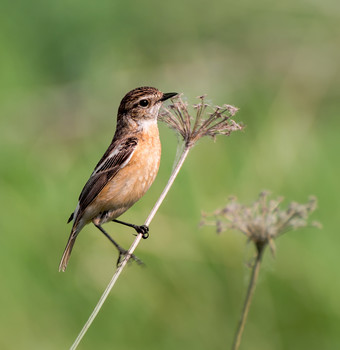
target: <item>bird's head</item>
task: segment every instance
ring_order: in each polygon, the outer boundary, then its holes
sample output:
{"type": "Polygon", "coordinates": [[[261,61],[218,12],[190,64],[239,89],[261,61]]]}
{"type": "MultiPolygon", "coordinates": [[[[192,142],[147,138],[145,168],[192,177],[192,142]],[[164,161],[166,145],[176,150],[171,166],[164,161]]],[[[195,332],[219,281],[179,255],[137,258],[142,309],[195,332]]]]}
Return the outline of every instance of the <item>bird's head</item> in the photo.
{"type": "Polygon", "coordinates": [[[139,87],[127,93],[122,100],[119,107],[118,112],[118,119],[125,119],[125,121],[135,123],[139,126],[143,126],[143,124],[151,122],[156,122],[159,110],[162,102],[178,94],[176,93],[164,93],[155,88],[151,87],[139,87]]]}

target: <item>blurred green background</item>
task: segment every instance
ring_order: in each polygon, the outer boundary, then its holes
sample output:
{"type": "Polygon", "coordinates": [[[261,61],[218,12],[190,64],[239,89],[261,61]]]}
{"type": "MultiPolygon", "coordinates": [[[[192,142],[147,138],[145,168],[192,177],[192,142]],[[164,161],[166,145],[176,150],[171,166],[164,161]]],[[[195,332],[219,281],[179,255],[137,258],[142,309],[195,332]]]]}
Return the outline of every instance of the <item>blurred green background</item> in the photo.
{"type": "MultiPolygon", "coordinates": [[[[241,108],[235,120],[246,123],[246,131],[212,140],[202,140],[192,151],[172,189],[151,225],[151,237],[140,244],[136,253],[146,264],[146,269],[132,264],[124,272],[101,312],[78,349],[230,349],[250,273],[246,265],[252,253],[243,236],[234,232],[217,236],[212,228],[198,228],[201,210],[209,212],[224,205],[229,195],[233,194],[246,203],[252,202],[261,190],[267,189],[290,200],[305,202],[311,193],[319,198],[319,208],[311,217],[323,222],[323,230],[305,229],[280,237],[275,260],[267,251],[240,349],[336,349],[340,345],[339,206],[340,14],[339,2],[330,0],[240,1],[65,1],[2,1],[0,19],[0,163],[0,270],[0,349],[67,349],[73,342],[112,275],[117,254],[107,240],[94,227],[86,226],[78,239],[66,273],[58,273],[58,264],[71,228],[65,223],[76,204],[79,192],[112,138],[118,104],[125,93],[136,86],[150,85],[165,91],[183,92],[190,103],[196,103],[196,96],[206,93],[213,104],[229,103],[241,108]]],[[[161,124],[163,151],[159,175],[147,195],[121,218],[142,224],[171,173],[177,145],[176,135],[161,124]]],[[[131,229],[107,223],[106,228],[127,248],[133,239],[131,229]]]]}

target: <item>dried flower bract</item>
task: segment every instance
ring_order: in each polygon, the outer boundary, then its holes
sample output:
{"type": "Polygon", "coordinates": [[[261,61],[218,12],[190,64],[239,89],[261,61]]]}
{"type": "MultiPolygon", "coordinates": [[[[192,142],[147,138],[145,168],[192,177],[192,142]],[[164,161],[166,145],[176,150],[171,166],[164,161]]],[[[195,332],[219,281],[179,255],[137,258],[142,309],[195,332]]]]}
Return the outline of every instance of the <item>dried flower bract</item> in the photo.
{"type": "Polygon", "coordinates": [[[256,245],[257,249],[264,248],[267,244],[270,246],[272,253],[275,253],[274,239],[286,232],[298,228],[310,226],[320,227],[320,223],[314,222],[308,223],[309,214],[315,210],[317,202],[315,197],[310,197],[308,203],[304,204],[300,204],[296,202],[289,203],[286,209],[280,209],[280,205],[283,200],[282,196],[276,199],[269,199],[269,193],[264,191],[260,193],[259,197],[252,205],[248,206],[242,204],[237,201],[236,197],[230,197],[227,205],[221,209],[216,210],[212,215],[203,214],[202,225],[211,225],[215,226],[218,233],[228,230],[234,229],[242,232],[256,245]],[[210,216],[214,219],[206,220],[210,216]]]}
{"type": "Polygon", "coordinates": [[[188,104],[182,101],[181,96],[178,95],[170,100],[173,102],[167,107],[163,106],[158,118],[164,122],[181,135],[185,143],[186,147],[192,147],[201,137],[208,136],[214,138],[218,135],[230,135],[232,131],[242,130],[243,126],[231,119],[239,109],[230,105],[217,106],[213,107],[205,102],[205,95],[197,98],[201,101],[199,103],[192,106],[193,111],[192,116],[188,110],[188,104]]]}

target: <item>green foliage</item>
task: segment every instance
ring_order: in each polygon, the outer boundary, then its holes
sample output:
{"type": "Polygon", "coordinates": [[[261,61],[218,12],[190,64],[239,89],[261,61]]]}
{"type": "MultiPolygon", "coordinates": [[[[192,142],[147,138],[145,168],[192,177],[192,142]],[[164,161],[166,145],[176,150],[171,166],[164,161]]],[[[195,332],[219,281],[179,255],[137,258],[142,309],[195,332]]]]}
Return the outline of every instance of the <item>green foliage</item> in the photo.
{"type": "MultiPolygon", "coordinates": [[[[58,273],[58,265],[70,228],[65,222],[76,204],[78,194],[112,137],[117,104],[126,92],[137,86],[150,85],[165,91],[182,91],[190,103],[196,103],[195,97],[204,94],[216,105],[231,104],[241,108],[235,121],[244,121],[245,131],[215,141],[203,140],[195,147],[150,228],[150,238],[141,244],[135,254],[146,263],[147,269],[132,264],[124,273],[104,308],[81,344],[81,349],[208,349],[228,348],[231,344],[249,271],[244,267],[252,253],[244,252],[244,239],[232,233],[217,237],[209,228],[198,229],[201,210],[210,212],[224,204],[227,197],[233,193],[243,202],[250,202],[263,187],[302,203],[311,193],[317,197],[319,208],[313,218],[323,223],[323,230],[305,229],[296,234],[283,236],[278,242],[276,259],[265,253],[263,266],[270,270],[261,274],[242,343],[243,349],[335,349],[338,345],[338,328],[340,313],[338,268],[340,239],[338,233],[339,131],[340,89],[339,4],[333,1],[242,1],[236,2],[214,1],[208,4],[202,1],[141,2],[137,1],[4,1],[0,16],[0,214],[1,349],[64,349],[70,346],[109,280],[117,257],[115,251],[95,229],[86,227],[77,242],[67,274],[58,273]]],[[[121,218],[141,224],[166,183],[171,170],[177,143],[173,132],[161,125],[163,152],[159,175],[148,194],[121,218]]],[[[126,248],[133,239],[130,229],[108,224],[107,229],[126,248]]]]}

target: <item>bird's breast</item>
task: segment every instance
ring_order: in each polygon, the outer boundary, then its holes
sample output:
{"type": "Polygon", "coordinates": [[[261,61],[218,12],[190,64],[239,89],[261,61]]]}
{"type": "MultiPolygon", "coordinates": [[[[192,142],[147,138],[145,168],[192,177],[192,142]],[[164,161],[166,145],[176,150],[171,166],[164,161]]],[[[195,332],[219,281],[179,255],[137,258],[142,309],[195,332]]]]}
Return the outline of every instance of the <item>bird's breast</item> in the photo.
{"type": "Polygon", "coordinates": [[[99,195],[102,206],[101,211],[109,210],[117,212],[117,217],[130,207],[144,195],[155,179],[159,168],[161,152],[161,147],[157,124],[149,126],[147,130],[138,134],[138,143],[134,152],[130,160],[114,177],[103,189],[99,195]]]}
{"type": "Polygon", "coordinates": [[[130,179],[126,182],[131,183],[132,188],[132,192],[136,193],[139,198],[144,195],[155,179],[158,172],[161,154],[161,145],[160,143],[157,125],[153,126],[150,126],[147,132],[143,132],[139,139],[137,148],[132,157],[127,169],[131,174],[130,179]]]}

